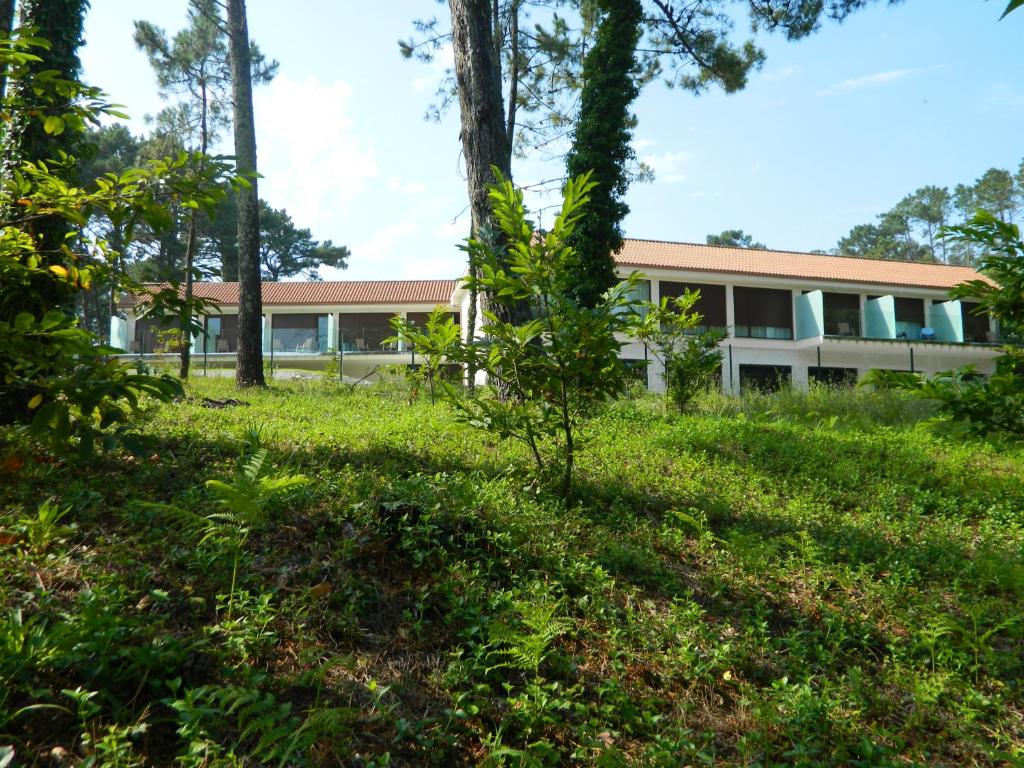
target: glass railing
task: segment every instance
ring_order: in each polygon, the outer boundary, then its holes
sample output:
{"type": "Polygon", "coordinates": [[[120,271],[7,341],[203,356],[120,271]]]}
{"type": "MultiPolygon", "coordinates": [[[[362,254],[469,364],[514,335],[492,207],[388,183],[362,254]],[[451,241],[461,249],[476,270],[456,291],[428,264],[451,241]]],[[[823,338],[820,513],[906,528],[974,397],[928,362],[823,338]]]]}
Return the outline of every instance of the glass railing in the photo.
{"type": "Polygon", "coordinates": [[[383,332],[369,333],[362,335],[355,335],[343,334],[341,340],[341,351],[346,354],[371,353],[394,353],[400,351],[398,343],[385,340],[394,335],[394,331],[389,331],[386,336],[383,332]]]}
{"type": "Polygon", "coordinates": [[[824,314],[824,332],[826,336],[856,337],[861,335],[860,330],[860,313],[856,310],[826,310],[824,314]]]}
{"type": "Polygon", "coordinates": [[[918,322],[902,321],[897,320],[895,323],[896,339],[903,340],[919,340],[921,337],[922,324],[918,322]]]}
{"type": "Polygon", "coordinates": [[[272,350],[276,352],[293,353],[318,353],[322,351],[318,339],[317,329],[272,329],[272,350]]]}

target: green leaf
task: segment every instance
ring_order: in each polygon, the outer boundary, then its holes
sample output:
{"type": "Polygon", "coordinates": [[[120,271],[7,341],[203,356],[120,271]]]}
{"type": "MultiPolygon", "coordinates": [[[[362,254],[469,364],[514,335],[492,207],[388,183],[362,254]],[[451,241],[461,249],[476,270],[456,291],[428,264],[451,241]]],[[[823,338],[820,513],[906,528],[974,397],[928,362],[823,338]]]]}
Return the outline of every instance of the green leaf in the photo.
{"type": "Polygon", "coordinates": [[[15,330],[20,333],[27,333],[32,327],[34,323],[34,318],[32,314],[27,312],[20,312],[15,319],[15,330]]]}
{"type": "Polygon", "coordinates": [[[64,132],[65,122],[62,117],[55,115],[50,115],[45,118],[44,123],[44,131],[49,134],[55,135],[59,135],[64,132]]]}

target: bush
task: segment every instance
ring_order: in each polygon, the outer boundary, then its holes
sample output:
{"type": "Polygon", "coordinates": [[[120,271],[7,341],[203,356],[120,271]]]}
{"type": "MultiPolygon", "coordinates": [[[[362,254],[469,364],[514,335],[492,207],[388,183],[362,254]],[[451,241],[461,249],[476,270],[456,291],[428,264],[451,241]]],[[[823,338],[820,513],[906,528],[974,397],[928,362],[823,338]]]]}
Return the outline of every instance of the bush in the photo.
{"type": "Polygon", "coordinates": [[[465,247],[479,275],[465,280],[467,287],[488,295],[490,307],[484,311],[483,339],[462,343],[450,323],[435,322],[425,334],[401,319],[394,322],[398,335],[416,346],[427,359],[462,364],[470,370],[484,370],[503,396],[475,390],[465,396],[449,383],[443,382],[446,396],[468,423],[494,432],[503,438],[518,440],[528,447],[540,474],[560,463],[560,493],[567,498],[571,493],[575,456],[579,446],[579,427],[598,404],[624,392],[630,376],[619,354],[622,344],[616,336],[633,332],[637,323],[636,303],[628,297],[638,278],[632,276],[607,292],[594,308],[578,306],[572,293],[571,265],[575,256],[569,242],[594,186],[587,174],[566,183],[562,207],[550,230],[538,236],[524,206],[522,194],[495,169],[498,182],[489,189],[495,220],[503,238],[500,243],[470,238],[465,247]]]}

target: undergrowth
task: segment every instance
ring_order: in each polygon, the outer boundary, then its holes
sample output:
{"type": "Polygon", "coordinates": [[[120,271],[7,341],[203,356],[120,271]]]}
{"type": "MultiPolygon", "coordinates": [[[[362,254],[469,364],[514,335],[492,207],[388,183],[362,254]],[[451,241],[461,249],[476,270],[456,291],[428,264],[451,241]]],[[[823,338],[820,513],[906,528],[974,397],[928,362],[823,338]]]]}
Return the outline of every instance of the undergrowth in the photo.
{"type": "Polygon", "coordinates": [[[401,392],[306,381],[243,393],[244,404],[211,410],[202,399],[238,397],[227,380],[193,381],[187,401],[151,407],[146,453],[89,460],[51,458],[10,431],[0,434],[0,756],[9,745],[19,765],[543,765],[1011,765],[1024,760],[1024,519],[1024,453],[1012,446],[941,437],[918,422],[931,415],[898,394],[822,391],[730,400],[708,396],[687,416],[666,416],[655,398],[617,401],[585,424],[576,499],[568,505],[532,480],[526,453],[458,424],[444,406],[409,401],[401,392]]]}

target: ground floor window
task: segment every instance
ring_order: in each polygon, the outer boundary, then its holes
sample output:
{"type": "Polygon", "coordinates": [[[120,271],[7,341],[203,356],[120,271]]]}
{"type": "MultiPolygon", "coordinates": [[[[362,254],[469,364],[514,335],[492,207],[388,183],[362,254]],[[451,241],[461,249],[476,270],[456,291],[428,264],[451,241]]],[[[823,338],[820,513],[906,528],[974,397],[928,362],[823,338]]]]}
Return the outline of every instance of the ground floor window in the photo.
{"type": "Polygon", "coordinates": [[[648,373],[649,361],[642,359],[623,359],[622,362],[626,370],[628,379],[641,384],[646,388],[648,384],[648,373]]]}
{"type": "Polygon", "coordinates": [[[790,384],[792,375],[790,366],[740,364],[739,369],[740,392],[773,392],[790,384]]]}
{"type": "Polygon", "coordinates": [[[808,381],[832,387],[851,387],[857,384],[858,376],[857,368],[828,367],[810,366],[808,369],[808,381]]]}

